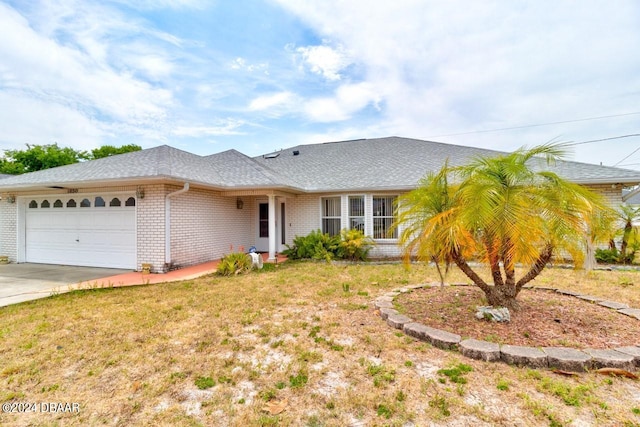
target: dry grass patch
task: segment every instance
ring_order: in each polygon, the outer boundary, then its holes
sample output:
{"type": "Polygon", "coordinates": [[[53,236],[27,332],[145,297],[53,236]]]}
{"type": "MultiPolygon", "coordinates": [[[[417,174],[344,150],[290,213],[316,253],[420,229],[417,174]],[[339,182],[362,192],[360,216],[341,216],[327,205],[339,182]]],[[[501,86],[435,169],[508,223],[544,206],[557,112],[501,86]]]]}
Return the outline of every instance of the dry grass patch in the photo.
{"type": "MultiPolygon", "coordinates": [[[[495,426],[565,424],[633,425],[640,422],[640,385],[632,380],[584,374],[575,378],[558,378],[546,371],[539,375],[523,369],[468,360],[455,353],[437,350],[390,328],[376,316],[370,302],[383,292],[405,285],[434,281],[438,275],[430,267],[416,266],[408,272],[400,265],[348,266],[319,263],[286,263],[275,270],[228,278],[212,276],[185,282],[140,287],[81,291],[0,309],[0,402],[80,402],[80,414],[0,413],[0,425],[176,425],[281,426],[462,425],[495,426]],[[454,382],[440,371],[460,368],[460,364],[471,367],[463,372],[464,381],[454,382]]],[[[626,286],[627,302],[618,291],[619,273],[609,273],[609,280],[597,278],[613,290],[617,301],[632,303],[637,296],[639,285],[626,286]]],[[[558,272],[569,277],[571,272],[552,270],[542,275],[551,278],[558,272]]],[[[640,275],[625,273],[634,282],[640,275]]],[[[464,280],[454,272],[451,281],[464,280]]]]}

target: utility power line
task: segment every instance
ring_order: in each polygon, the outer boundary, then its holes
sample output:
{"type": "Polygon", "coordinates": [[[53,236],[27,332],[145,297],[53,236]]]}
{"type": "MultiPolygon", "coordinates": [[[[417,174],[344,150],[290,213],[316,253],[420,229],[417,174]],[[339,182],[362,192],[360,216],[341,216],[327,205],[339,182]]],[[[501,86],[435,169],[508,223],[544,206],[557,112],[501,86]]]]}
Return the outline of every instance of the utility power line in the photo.
{"type": "Polygon", "coordinates": [[[521,129],[536,127],[579,122],[611,118],[628,116],[633,115],[639,115],[640,112],[629,112],[631,113],[626,113],[611,115],[593,117],[569,120],[534,124],[510,127],[485,130],[478,130],[463,132],[428,136],[424,138],[435,138],[451,136],[469,135],[470,134],[487,133],[521,129]]]}
{"type": "Polygon", "coordinates": [[[627,138],[632,137],[636,137],[640,136],[640,132],[635,134],[629,134],[606,138],[593,140],[578,142],[572,142],[564,144],[566,146],[573,146],[586,144],[611,140],[627,138]]]}

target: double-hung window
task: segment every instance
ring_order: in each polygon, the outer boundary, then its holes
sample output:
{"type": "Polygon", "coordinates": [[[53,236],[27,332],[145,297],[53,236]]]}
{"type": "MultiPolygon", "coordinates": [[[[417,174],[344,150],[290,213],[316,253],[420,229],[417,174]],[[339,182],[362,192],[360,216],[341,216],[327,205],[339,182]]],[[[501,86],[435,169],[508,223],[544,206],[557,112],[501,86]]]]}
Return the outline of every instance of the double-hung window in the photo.
{"type": "Polygon", "coordinates": [[[322,207],[322,232],[334,236],[340,234],[341,226],[341,197],[326,197],[321,199],[322,207]]]}
{"type": "Polygon", "coordinates": [[[392,228],[392,224],[396,221],[395,212],[395,205],[397,196],[373,196],[373,239],[397,239],[397,228],[392,228]]]}

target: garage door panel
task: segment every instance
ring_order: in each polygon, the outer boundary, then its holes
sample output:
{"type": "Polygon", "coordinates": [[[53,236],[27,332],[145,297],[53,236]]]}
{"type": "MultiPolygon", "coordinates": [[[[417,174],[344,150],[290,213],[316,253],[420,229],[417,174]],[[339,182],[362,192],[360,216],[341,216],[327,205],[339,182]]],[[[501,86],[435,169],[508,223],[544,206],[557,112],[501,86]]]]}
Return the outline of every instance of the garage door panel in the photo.
{"type": "MultiPolygon", "coordinates": [[[[42,199],[36,199],[38,208],[26,208],[26,234],[25,238],[26,260],[29,262],[136,269],[136,230],[135,207],[80,207],[80,199],[76,198],[77,208],[67,208],[68,197],[62,199],[64,208],[40,208],[42,199]]],[[[106,200],[111,200],[114,196],[101,196],[106,200]]],[[[83,195],[93,202],[94,198],[83,195]]]]}

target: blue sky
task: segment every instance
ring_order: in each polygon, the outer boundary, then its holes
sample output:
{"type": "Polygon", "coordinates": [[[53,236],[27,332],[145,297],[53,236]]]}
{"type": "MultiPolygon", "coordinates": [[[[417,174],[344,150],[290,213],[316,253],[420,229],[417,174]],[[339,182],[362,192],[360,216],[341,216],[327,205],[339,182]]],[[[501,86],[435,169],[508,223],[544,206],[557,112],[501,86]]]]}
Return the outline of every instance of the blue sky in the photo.
{"type": "Polygon", "coordinates": [[[205,155],[233,148],[251,156],[300,144],[390,136],[403,136],[506,151],[553,141],[579,142],[616,137],[605,142],[575,145],[570,160],[640,168],[640,137],[617,137],[640,133],[640,3],[634,0],[562,2],[489,1],[367,0],[302,2],[298,0],[248,1],[152,0],[35,0],[31,1],[0,1],[0,149],[12,149],[54,142],[79,149],[135,143],[146,148],[163,144],[205,155]]]}

